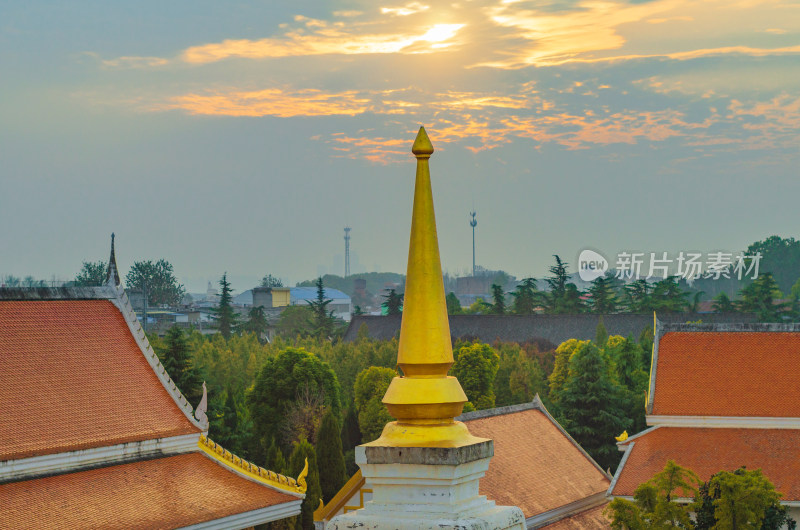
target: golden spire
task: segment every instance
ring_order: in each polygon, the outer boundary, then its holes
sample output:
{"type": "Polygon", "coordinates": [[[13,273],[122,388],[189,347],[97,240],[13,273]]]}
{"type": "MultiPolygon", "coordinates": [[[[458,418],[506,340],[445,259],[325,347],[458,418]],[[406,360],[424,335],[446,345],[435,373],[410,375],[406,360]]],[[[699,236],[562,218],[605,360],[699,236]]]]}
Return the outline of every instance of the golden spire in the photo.
{"type": "Polygon", "coordinates": [[[435,220],[428,160],[434,151],[425,129],[421,127],[411,150],[417,159],[416,177],[410,241],[398,358],[398,364],[404,377],[394,377],[382,401],[397,420],[386,425],[380,439],[366,445],[452,447],[470,444],[481,440],[471,436],[463,423],[455,422],[453,418],[460,414],[467,399],[457,379],[446,374],[454,361],[452,351],[435,220]]]}

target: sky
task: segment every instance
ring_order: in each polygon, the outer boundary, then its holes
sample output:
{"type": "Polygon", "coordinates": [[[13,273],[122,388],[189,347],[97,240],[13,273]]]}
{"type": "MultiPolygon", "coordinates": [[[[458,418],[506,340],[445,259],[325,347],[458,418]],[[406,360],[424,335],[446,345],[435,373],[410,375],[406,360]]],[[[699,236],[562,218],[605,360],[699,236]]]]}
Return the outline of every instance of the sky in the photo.
{"type": "Polygon", "coordinates": [[[189,291],[200,292],[226,272],[237,290],[246,290],[268,272],[291,284],[325,273],[343,274],[344,226],[351,226],[351,270],[405,272],[415,165],[410,149],[419,126],[424,125],[435,147],[431,168],[443,269],[466,275],[473,265],[469,211],[477,211],[477,265],[542,278],[556,253],[573,267],[582,249],[593,249],[612,261],[619,252],[739,251],[770,235],[797,236],[800,183],[800,3],[796,0],[554,0],[364,1],[356,0],[137,2],[3,0],[0,7],[0,273],[69,280],[85,261],[107,260],[110,232],[116,232],[117,256],[123,275],[134,261],[167,258],[189,291]]]}

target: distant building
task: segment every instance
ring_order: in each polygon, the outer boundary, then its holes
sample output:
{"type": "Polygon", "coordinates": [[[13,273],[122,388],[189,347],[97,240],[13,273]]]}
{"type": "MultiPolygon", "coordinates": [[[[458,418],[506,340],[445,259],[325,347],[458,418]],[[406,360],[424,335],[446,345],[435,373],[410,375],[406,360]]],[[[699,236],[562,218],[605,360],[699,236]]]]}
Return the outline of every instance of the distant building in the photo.
{"type": "MultiPolygon", "coordinates": [[[[258,287],[243,292],[233,298],[234,304],[244,307],[255,307],[254,300],[266,308],[270,302],[273,308],[284,307],[288,305],[307,305],[309,300],[314,301],[318,295],[315,287],[267,288],[258,287]]],[[[328,310],[333,312],[334,317],[339,318],[347,322],[350,321],[353,308],[351,298],[346,294],[336,289],[324,288],[324,297],[333,301],[327,305],[328,310]]]]}

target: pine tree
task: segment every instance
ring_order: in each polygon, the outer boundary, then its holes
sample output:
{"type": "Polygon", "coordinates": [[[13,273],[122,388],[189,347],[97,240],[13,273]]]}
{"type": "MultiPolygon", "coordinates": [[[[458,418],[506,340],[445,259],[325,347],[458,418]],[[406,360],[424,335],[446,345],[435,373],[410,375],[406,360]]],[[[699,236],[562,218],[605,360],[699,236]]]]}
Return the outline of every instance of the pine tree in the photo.
{"type": "Polygon", "coordinates": [[[361,434],[358,422],[358,414],[355,406],[349,406],[344,418],[341,433],[341,439],[342,447],[345,452],[350,450],[361,443],[361,434]]]}
{"type": "Polygon", "coordinates": [[[246,332],[255,333],[259,340],[261,341],[263,336],[265,335],[268,327],[268,323],[264,307],[262,305],[251,309],[248,314],[248,319],[242,327],[242,330],[246,332]]]}
{"type": "Polygon", "coordinates": [[[203,379],[195,368],[193,360],[190,354],[188,342],[185,334],[179,326],[173,326],[168,331],[164,339],[164,348],[160,356],[163,365],[168,374],[190,403],[197,404],[202,397],[202,387],[203,379]]]}
{"type": "Polygon", "coordinates": [[[492,291],[493,301],[490,312],[491,314],[502,315],[506,313],[505,296],[502,286],[495,284],[491,286],[492,291]]]}
{"type": "Polygon", "coordinates": [[[537,295],[539,294],[536,287],[536,280],[533,278],[525,278],[516,288],[512,295],[514,299],[512,313],[522,315],[533,314],[537,305],[537,295]]]}
{"type": "Polygon", "coordinates": [[[273,438],[266,453],[265,466],[270,470],[280,474],[285,474],[289,472],[285,458],[282,451],[273,438]]]}
{"type": "Polygon", "coordinates": [[[619,402],[619,388],[609,379],[607,367],[599,349],[593,343],[585,343],[576,349],[569,362],[569,375],[560,394],[559,408],[563,419],[562,424],[578,443],[604,468],[616,466],[621,457],[613,438],[629,427],[630,422],[616,404],[619,402]]]}
{"type": "Polygon", "coordinates": [[[397,293],[394,289],[390,289],[389,293],[383,296],[384,300],[381,307],[386,310],[386,315],[399,315],[402,313],[403,301],[403,295],[397,293]]]}
{"type": "Polygon", "coordinates": [[[227,272],[225,272],[219,282],[221,289],[219,304],[215,311],[217,319],[218,329],[227,342],[230,338],[232,333],[236,326],[236,315],[232,306],[232,290],[231,285],[227,280],[227,272]]]}
{"type": "Polygon", "coordinates": [[[603,276],[601,276],[592,281],[592,285],[588,290],[590,297],[589,305],[593,313],[604,314],[614,313],[617,308],[617,302],[616,295],[611,285],[611,281],[603,276]]]}
{"type": "Polygon", "coordinates": [[[321,492],[319,471],[318,470],[316,453],[313,446],[307,440],[302,440],[296,444],[288,462],[289,474],[293,477],[298,477],[305,465],[306,459],[308,463],[308,474],[305,479],[307,484],[306,496],[302,503],[301,513],[296,522],[296,530],[314,530],[313,512],[319,507],[319,503],[322,496],[321,492]]]}
{"type": "Polygon", "coordinates": [[[329,502],[345,483],[347,479],[339,426],[336,416],[329,410],[323,418],[317,437],[316,449],[323,502],[329,502]]]}
{"type": "Polygon", "coordinates": [[[314,334],[319,338],[325,339],[333,336],[334,326],[334,320],[333,313],[328,311],[327,306],[333,301],[330,299],[326,299],[324,289],[322,277],[319,277],[316,282],[317,293],[316,300],[309,300],[308,304],[312,310],[313,314],[313,320],[314,334]]]}
{"type": "Polygon", "coordinates": [[[458,298],[454,292],[450,292],[446,297],[446,303],[448,315],[454,315],[462,313],[462,308],[460,302],[458,298]]]}
{"type": "Polygon", "coordinates": [[[608,333],[604,325],[602,317],[600,317],[596,330],[595,343],[600,349],[605,347],[609,337],[608,333]]]}

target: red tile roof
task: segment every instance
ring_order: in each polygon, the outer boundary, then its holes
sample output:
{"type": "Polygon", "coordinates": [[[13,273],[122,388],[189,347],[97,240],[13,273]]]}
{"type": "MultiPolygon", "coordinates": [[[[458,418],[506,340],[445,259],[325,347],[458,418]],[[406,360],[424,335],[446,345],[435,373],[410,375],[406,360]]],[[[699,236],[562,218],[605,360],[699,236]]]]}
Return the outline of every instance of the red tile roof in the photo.
{"type": "Polygon", "coordinates": [[[722,470],[735,470],[742,466],[752,469],[760,468],[780,492],[784,494],[782,500],[800,501],[800,430],[785,429],[692,428],[658,427],[630,441],[635,445],[619,473],[612,495],[631,496],[638,485],[646,481],[662,469],[670,459],[698,474],[701,480],[708,480],[712,474],[722,470]]]}
{"type": "Polygon", "coordinates": [[[1,485],[2,513],[0,528],[75,529],[94,528],[127,529],[176,528],[299,500],[298,497],[276,491],[234,474],[201,453],[181,455],[1,485]]]}
{"type": "Polygon", "coordinates": [[[585,530],[606,529],[611,527],[611,521],[603,513],[608,503],[605,503],[601,505],[560,520],[554,523],[541,527],[548,530],[585,530]]]}
{"type": "Polygon", "coordinates": [[[610,481],[540,409],[532,408],[527,410],[464,421],[474,436],[494,439],[494,454],[485,477],[480,482],[480,492],[499,505],[520,506],[526,518],[551,510],[607,490],[610,481]]]}
{"type": "Polygon", "coordinates": [[[792,332],[668,332],[659,340],[652,415],[800,417],[800,342],[800,333],[792,332]]]}
{"type": "Polygon", "coordinates": [[[108,300],[56,300],[52,301],[5,301],[0,304],[0,401],[4,410],[0,416],[0,461],[117,444],[201,432],[188,419],[163,386],[138,346],[119,310],[108,300]]]}

